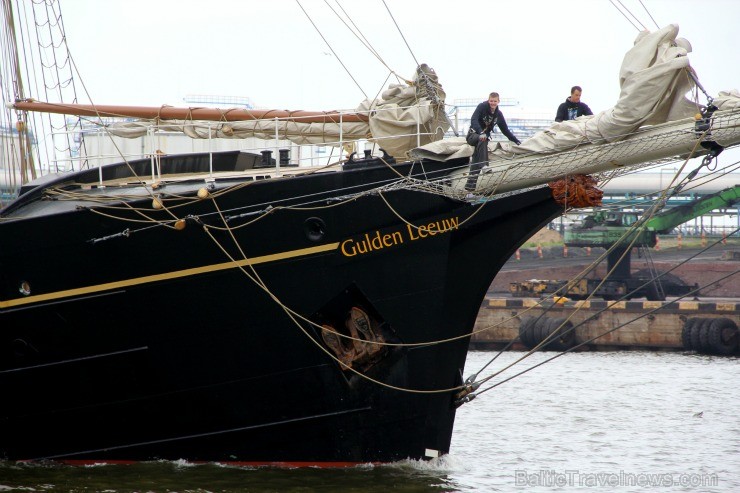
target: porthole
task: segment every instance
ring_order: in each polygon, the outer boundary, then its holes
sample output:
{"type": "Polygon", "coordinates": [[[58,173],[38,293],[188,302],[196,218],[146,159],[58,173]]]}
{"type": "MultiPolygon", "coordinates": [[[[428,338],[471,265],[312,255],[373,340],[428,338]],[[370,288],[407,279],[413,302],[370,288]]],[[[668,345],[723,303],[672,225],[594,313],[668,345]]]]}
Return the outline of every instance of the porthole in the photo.
{"type": "Polygon", "coordinates": [[[304,231],[307,237],[310,241],[317,242],[323,240],[326,234],[326,226],[323,220],[319,218],[315,217],[311,217],[304,221],[304,231]]]}

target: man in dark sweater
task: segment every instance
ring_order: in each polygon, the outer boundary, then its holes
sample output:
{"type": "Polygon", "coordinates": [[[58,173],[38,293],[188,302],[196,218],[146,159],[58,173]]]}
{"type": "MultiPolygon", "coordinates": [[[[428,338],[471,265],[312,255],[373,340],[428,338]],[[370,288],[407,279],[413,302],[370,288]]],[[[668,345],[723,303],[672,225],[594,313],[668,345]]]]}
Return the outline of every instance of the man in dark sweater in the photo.
{"type": "Polygon", "coordinates": [[[594,115],[589,106],[580,101],[582,90],[581,86],[573,86],[571,89],[571,96],[566,99],[564,103],[560,104],[557,110],[555,121],[560,122],[567,120],[573,120],[584,115],[594,115]]]}
{"type": "Polygon", "coordinates": [[[486,139],[490,139],[490,135],[496,125],[507,138],[518,145],[520,141],[509,129],[505,119],[502,113],[498,107],[500,100],[498,92],[492,92],[489,96],[488,100],[478,104],[471,118],[471,128],[478,134],[480,140],[486,139]]]}
{"type": "Polygon", "coordinates": [[[465,188],[470,191],[475,190],[477,179],[481,169],[488,160],[488,141],[495,126],[498,126],[502,133],[511,141],[518,145],[521,141],[510,131],[502,113],[498,107],[500,100],[498,92],[491,92],[487,101],[478,104],[471,117],[471,125],[467,137],[467,143],[475,148],[471,161],[470,170],[465,188]]]}

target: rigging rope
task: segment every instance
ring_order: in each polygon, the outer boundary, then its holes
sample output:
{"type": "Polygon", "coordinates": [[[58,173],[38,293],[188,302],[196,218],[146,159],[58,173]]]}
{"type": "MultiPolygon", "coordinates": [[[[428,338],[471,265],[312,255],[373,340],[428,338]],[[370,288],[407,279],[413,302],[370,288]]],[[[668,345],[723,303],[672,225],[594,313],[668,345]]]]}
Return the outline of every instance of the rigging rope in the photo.
{"type": "Polygon", "coordinates": [[[352,33],[370,52],[390,73],[390,75],[395,75],[398,80],[406,80],[397,73],[397,72],[387,65],[387,64],[366,38],[359,28],[341,5],[338,0],[336,0],[337,5],[342,11],[352,25],[351,28],[333,7],[329,4],[328,0],[324,0],[325,3],[329,8],[352,33]]]}
{"type": "MultiPolygon", "coordinates": [[[[432,341],[430,342],[420,343],[417,345],[427,345],[435,343],[447,342],[445,341],[432,341]]],[[[261,280],[259,282],[255,281],[263,287],[263,289],[266,289],[266,287],[263,282],[262,283],[261,280]]],[[[470,336],[470,334],[468,335],[462,336],[458,338],[454,338],[457,339],[470,336]]],[[[311,324],[315,325],[317,324],[312,324],[314,323],[309,320],[306,320],[307,322],[311,324]]],[[[225,229],[232,229],[227,224],[225,229]]],[[[224,221],[226,225],[226,219],[221,216],[223,221],[224,221]]],[[[409,346],[409,344],[399,344],[405,346],[409,346]]],[[[300,317],[300,315],[294,312],[292,312],[296,314],[295,315],[300,317]]],[[[245,272],[245,274],[247,274],[251,279],[251,276],[245,272]]],[[[481,330],[487,330],[490,328],[486,328],[481,330]]],[[[211,226],[207,228],[210,228],[214,226],[211,226]]],[[[244,256],[243,254],[244,258],[246,258],[245,254],[244,256]]],[[[287,307],[284,307],[284,309],[287,309],[287,307]]],[[[226,251],[224,250],[222,246],[222,250],[226,251]]],[[[279,302],[279,300],[275,300],[278,302],[279,302]]],[[[289,209],[289,207],[285,208],[288,209],[289,209]]],[[[234,260],[232,257],[232,261],[234,260]]],[[[389,345],[391,344],[387,344],[385,345],[389,345]]],[[[236,242],[235,238],[234,241],[236,242]]],[[[216,241],[215,238],[214,241],[216,241]]],[[[298,323],[297,320],[296,323],[298,323]]],[[[146,217],[148,216],[143,216],[146,217]]],[[[233,239],[233,234],[232,237],[233,239]]],[[[478,332],[480,331],[475,331],[478,332]]],[[[332,356],[334,355],[329,355],[332,356]]]]}
{"type": "Polygon", "coordinates": [[[625,18],[637,31],[640,31],[640,29],[623,11],[616,5],[615,0],[609,0],[612,4],[625,18]]]}
{"type": "Polygon", "coordinates": [[[304,13],[322,39],[327,45],[341,65],[364,96],[367,100],[368,96],[367,95],[360,85],[335,51],[318,28],[307,12],[303,7],[300,2],[300,0],[296,0],[296,2],[304,13]]]}
{"type": "MultiPolygon", "coordinates": [[[[535,365],[507,378],[477,392],[478,395],[488,391],[529,371],[588,344],[625,326],[639,319],[650,316],[666,307],[677,303],[683,299],[695,295],[707,287],[722,281],[740,273],[740,268],[705,285],[697,287],[686,294],[678,297],[674,300],[667,302],[660,307],[657,307],[639,315],[633,319],[618,325],[579,344],[535,365]]],[[[503,370],[483,380],[489,380],[503,371],[503,370]]],[[[713,246],[722,241],[720,238],[713,246]]],[[[512,364],[503,369],[507,369],[513,366],[512,364]]]]}
{"type": "MultiPolygon", "coordinates": [[[[572,317],[582,309],[584,305],[578,305],[572,313],[562,323],[557,329],[552,331],[547,338],[520,358],[491,376],[483,380],[487,381],[520,362],[547,345],[552,340],[554,335],[561,336],[574,331],[588,322],[599,318],[599,315],[610,309],[614,305],[629,297],[633,293],[641,289],[655,280],[649,280],[631,292],[624,295],[618,300],[613,302],[589,316],[581,322],[562,332],[557,332],[569,323],[572,317]]],[[[554,307],[554,303],[548,306],[542,306],[543,299],[535,306],[529,307],[525,310],[498,323],[480,330],[483,331],[498,327],[511,320],[519,318],[537,308],[544,310],[537,318],[542,318],[554,307]]],[[[724,240],[719,239],[664,272],[660,273],[655,279],[665,276],[705,252],[716,246],[724,240]]],[[[476,372],[466,379],[466,383],[472,384],[480,373],[499,357],[501,353],[510,347],[517,339],[513,339],[491,359],[476,372]]],[[[700,288],[696,289],[685,295],[678,297],[677,301],[689,296],[728,277],[726,276],[708,283],[700,288]]],[[[642,318],[644,314],[621,324],[617,329],[642,318]]],[[[615,330],[613,329],[589,340],[583,344],[587,344],[615,330]]],[[[738,228],[730,234],[736,234],[740,229],[738,228]]],[[[648,313],[649,314],[661,308],[656,308],[648,313]]],[[[675,302],[671,302],[662,306],[667,306],[675,302]]],[[[730,275],[737,274],[737,270],[730,275]]],[[[485,383],[479,380],[478,384],[485,383]]],[[[578,347],[584,346],[581,343],[578,347]]],[[[548,295],[548,299],[553,297],[548,295]]]]}
{"type": "MultiPolygon", "coordinates": [[[[265,292],[286,314],[309,340],[318,348],[342,367],[352,372],[362,378],[383,387],[403,392],[419,394],[431,394],[448,393],[460,390],[462,386],[439,389],[425,390],[405,388],[388,384],[371,377],[359,371],[342,361],[311,336],[298,320],[299,319],[321,330],[328,330],[310,320],[286,306],[280,300],[264,283],[249,260],[238,241],[230,232],[231,236],[241,255],[250,267],[252,274],[247,272],[215,237],[211,234],[207,225],[202,224],[203,230],[215,243],[219,248],[254,284],[265,292]]],[[[432,344],[427,342],[415,344],[399,343],[391,343],[375,341],[367,341],[342,334],[338,332],[333,332],[338,336],[364,343],[389,346],[426,346],[432,344]]],[[[213,201],[214,206],[218,211],[218,206],[214,198],[213,201]]],[[[227,227],[225,220],[221,214],[222,219],[227,227]]]]}
{"type": "MultiPolygon", "coordinates": [[[[304,318],[298,314],[289,309],[283,305],[283,309],[285,309],[288,314],[301,329],[305,333],[305,330],[298,320],[297,321],[295,317],[300,318],[311,324],[316,325],[312,322],[304,318]]],[[[253,280],[256,284],[264,289],[267,289],[263,282],[258,278],[253,278],[249,274],[245,272],[245,274],[253,280]]],[[[226,219],[219,210],[218,213],[222,219],[222,220],[232,235],[231,229],[228,225],[226,219]]],[[[429,345],[444,342],[446,341],[433,341],[429,342],[419,343],[416,345],[429,345]]],[[[444,389],[438,391],[443,392],[454,390],[457,390],[461,387],[457,387],[453,389],[444,389]]],[[[141,215],[150,221],[155,222],[155,221],[142,213],[141,215]]],[[[470,337],[470,334],[466,334],[466,335],[456,338],[457,339],[465,337],[465,338],[470,337]]],[[[225,254],[229,255],[225,250],[225,248],[221,247],[225,254]]],[[[399,389],[397,390],[406,390],[410,391],[413,389],[399,389]]],[[[274,298],[276,302],[280,303],[280,301],[276,298],[274,298]]],[[[209,227],[204,226],[208,232],[209,227]]],[[[409,344],[401,344],[405,346],[409,346],[409,344]]],[[[233,257],[230,256],[231,260],[234,261],[233,257]]],[[[406,178],[399,174],[399,177],[406,178]]],[[[246,259],[246,255],[242,255],[245,259],[246,259]]],[[[311,337],[307,332],[306,334],[307,336],[311,337]]],[[[384,345],[392,345],[387,343],[384,345]]],[[[334,356],[330,354],[331,358],[334,356]]],[[[379,342],[375,344],[380,344],[379,342]]],[[[291,207],[287,207],[288,209],[291,207]]],[[[322,346],[322,350],[324,349],[322,346]]],[[[226,193],[226,191],[223,192],[226,193]]],[[[211,236],[209,232],[210,237],[211,236]]]]}
{"type": "Polygon", "coordinates": [[[620,0],[616,0],[627,12],[627,13],[623,12],[617,5],[614,0],[609,0],[614,7],[614,8],[618,10],[624,17],[635,29],[639,31],[641,29],[627,16],[628,12],[635,20],[639,24],[645,29],[645,26],[631,13],[627,7],[624,6],[620,0]]]}
{"type": "Polygon", "coordinates": [[[616,0],[625,10],[629,15],[633,17],[637,23],[641,26],[644,31],[648,31],[648,30],[644,24],[631,12],[629,8],[628,8],[623,4],[621,0],[616,0]]]}
{"type": "Polygon", "coordinates": [[[383,3],[399,33],[407,47],[417,67],[420,65],[418,61],[404,35],[389,8],[385,0],[383,0],[383,3]]]}
{"type": "MultiPolygon", "coordinates": [[[[298,314],[289,309],[288,307],[281,304],[281,305],[288,315],[304,332],[304,333],[316,343],[318,344],[313,337],[305,331],[305,329],[297,319],[300,318],[309,323],[316,325],[309,320],[305,319],[298,314]]],[[[214,199],[214,204],[217,210],[217,214],[221,217],[222,220],[225,225],[224,229],[228,231],[235,243],[239,249],[242,256],[245,260],[249,260],[244,253],[236,239],[233,235],[233,228],[228,225],[227,220],[222,213],[215,202],[215,197],[214,199]]],[[[168,220],[167,222],[153,219],[144,213],[142,209],[138,209],[133,207],[128,204],[125,204],[135,213],[145,218],[144,222],[149,222],[165,226],[168,226],[170,222],[168,220]]],[[[252,264],[250,262],[250,267],[254,276],[254,278],[248,273],[245,270],[244,272],[250,279],[267,292],[272,296],[272,294],[267,291],[267,287],[263,281],[259,277],[252,264]]],[[[441,341],[434,341],[415,344],[402,344],[380,343],[373,341],[371,342],[375,344],[392,345],[406,346],[419,345],[424,345],[437,344],[442,342],[446,342],[446,340],[441,341]]],[[[213,237],[210,232],[210,228],[214,228],[216,227],[203,225],[205,231],[218,243],[213,237]]],[[[461,387],[457,387],[450,389],[445,389],[434,391],[435,392],[445,392],[453,390],[457,390],[461,387]]],[[[402,177],[398,176],[402,179],[395,184],[401,183],[402,180],[408,183],[412,180],[407,177],[402,177]]],[[[331,357],[338,361],[341,365],[343,363],[338,360],[319,344],[322,350],[327,353],[331,357]]],[[[165,208],[172,216],[173,218],[178,219],[174,212],[170,211],[170,208],[165,208]]],[[[388,206],[391,210],[392,208],[388,203],[382,192],[379,192],[381,196],[388,206]]],[[[228,255],[231,260],[235,262],[235,259],[226,252],[225,247],[222,247],[223,252],[228,255]]],[[[462,336],[452,339],[448,340],[452,340],[470,337],[470,333],[466,335],[462,336]]],[[[259,217],[265,217],[269,213],[273,212],[274,210],[269,211],[271,212],[266,212],[259,217]]],[[[396,388],[398,390],[402,390],[413,391],[408,389],[402,389],[390,386],[388,387],[392,388],[396,388]]],[[[165,201],[161,197],[157,196],[155,199],[165,201]]],[[[276,298],[273,299],[278,303],[280,303],[280,300],[276,298]]],[[[432,391],[418,391],[427,393],[432,391]]],[[[347,336],[341,335],[348,338],[351,339],[353,338],[347,336]]],[[[494,187],[492,194],[496,192],[494,187]]],[[[359,194],[355,198],[360,196],[363,194],[359,194]]],[[[119,201],[122,196],[118,196],[119,201]]],[[[406,220],[399,215],[405,222],[406,220]]],[[[124,219],[130,221],[132,219],[124,219]]],[[[479,210],[483,208],[482,205],[479,210]]],[[[298,2],[298,3],[300,7],[300,2],[298,2]]],[[[364,342],[370,342],[369,340],[364,342]]],[[[404,35],[401,33],[402,37],[404,35]]],[[[367,193],[366,191],[362,193],[367,193]]],[[[398,24],[395,25],[398,27],[398,24]]],[[[395,24],[395,18],[394,21],[395,24]]],[[[413,57],[413,51],[412,54],[413,57]]],[[[396,213],[396,211],[393,212],[396,213]]]]}
{"type": "Polygon", "coordinates": [[[651,14],[643,2],[643,0],[639,0],[640,3],[647,14],[653,22],[658,30],[660,27],[651,14]]]}
{"type": "MultiPolygon", "coordinates": [[[[641,216],[639,220],[632,225],[601,255],[581,272],[575,276],[566,284],[539,302],[536,306],[541,306],[544,301],[567,295],[570,288],[584,278],[616,248],[623,246],[622,242],[631,235],[633,235],[631,240],[618,260],[611,269],[602,279],[586,298],[591,299],[601,286],[606,282],[626,256],[636,242],[639,237],[639,233],[643,231],[648,222],[660,208],[664,206],[668,190],[682,171],[697,149],[699,140],[693,151],[684,161],[682,167],[678,170],[668,187],[662,191],[660,198],[654,202],[648,211],[641,216]]],[[[553,331],[542,341],[531,350],[529,354],[548,344],[554,337],[563,335],[558,331],[569,322],[574,315],[581,310],[582,305],[577,307],[562,323],[558,329],[553,331]]],[[[687,259],[651,280],[625,294],[621,299],[626,298],[636,292],[687,262],[687,259]]],[[[466,383],[470,384],[489,364],[499,356],[500,352],[482,368],[466,379],[466,383]]],[[[540,317],[544,316],[553,306],[545,308],[540,317]]],[[[509,347],[515,341],[512,341],[500,351],[502,351],[509,347]]],[[[536,307],[531,307],[523,312],[524,314],[536,307]]],[[[516,317],[522,317],[520,312],[516,317]]],[[[575,327],[569,330],[575,330],[575,327]]],[[[735,230],[732,234],[739,230],[735,230]]]]}
{"type": "MultiPolygon", "coordinates": [[[[480,386],[520,363],[533,354],[549,344],[553,339],[574,331],[591,320],[597,319],[599,315],[621,301],[615,301],[592,315],[580,323],[561,332],[571,319],[582,307],[579,306],[556,328],[549,333],[542,341],[519,358],[490,375],[480,380],[477,380],[479,374],[500,356],[502,352],[510,347],[517,339],[512,340],[491,359],[478,371],[470,375],[465,381],[462,390],[455,397],[454,405],[458,407],[473,400],[478,396],[502,384],[526,373],[565,354],[569,353],[640,319],[648,316],[687,297],[695,295],[705,288],[729,278],[740,272],[740,268],[733,272],[694,289],[687,293],[648,311],[634,318],[563,351],[550,358],[479,391],[480,386]]],[[[538,321],[549,311],[550,306],[537,317],[538,321]]],[[[676,266],[657,277],[664,275],[678,267],[676,266]]],[[[709,247],[691,257],[698,255],[709,248],[709,247]]],[[[711,247],[723,240],[719,239],[711,247]]],[[[531,323],[530,329],[536,325],[531,323]]],[[[740,231],[738,228],[733,234],[740,231]]],[[[521,313],[527,313],[529,309],[521,313]]],[[[647,285],[650,281],[642,285],[647,285]]]]}

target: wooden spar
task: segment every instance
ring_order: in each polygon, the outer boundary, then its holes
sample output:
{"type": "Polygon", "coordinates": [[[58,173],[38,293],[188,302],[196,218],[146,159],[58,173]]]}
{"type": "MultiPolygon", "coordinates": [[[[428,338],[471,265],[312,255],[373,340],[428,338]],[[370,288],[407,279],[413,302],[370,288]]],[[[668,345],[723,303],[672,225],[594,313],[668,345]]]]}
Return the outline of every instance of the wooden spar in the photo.
{"type": "MultiPolygon", "coordinates": [[[[258,110],[237,108],[227,109],[194,107],[182,108],[167,106],[155,107],[69,104],[40,102],[33,100],[15,101],[8,105],[16,110],[95,117],[127,117],[149,119],[172,120],[242,121],[249,120],[277,119],[308,123],[340,123],[340,115],[339,111],[322,112],[278,110],[258,110]]],[[[345,113],[341,115],[341,122],[347,123],[368,122],[368,115],[355,113],[345,113]]]]}

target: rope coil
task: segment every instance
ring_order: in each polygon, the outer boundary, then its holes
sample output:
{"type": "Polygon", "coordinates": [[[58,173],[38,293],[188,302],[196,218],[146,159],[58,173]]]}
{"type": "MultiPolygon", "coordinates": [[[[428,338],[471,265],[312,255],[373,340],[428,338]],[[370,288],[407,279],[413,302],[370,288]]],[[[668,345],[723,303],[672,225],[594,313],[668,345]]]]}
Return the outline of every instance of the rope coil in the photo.
{"type": "Polygon", "coordinates": [[[576,175],[547,183],[552,190],[552,194],[555,201],[559,204],[565,207],[572,207],[581,208],[598,206],[602,205],[603,191],[597,188],[598,180],[589,175],[576,175]]]}

